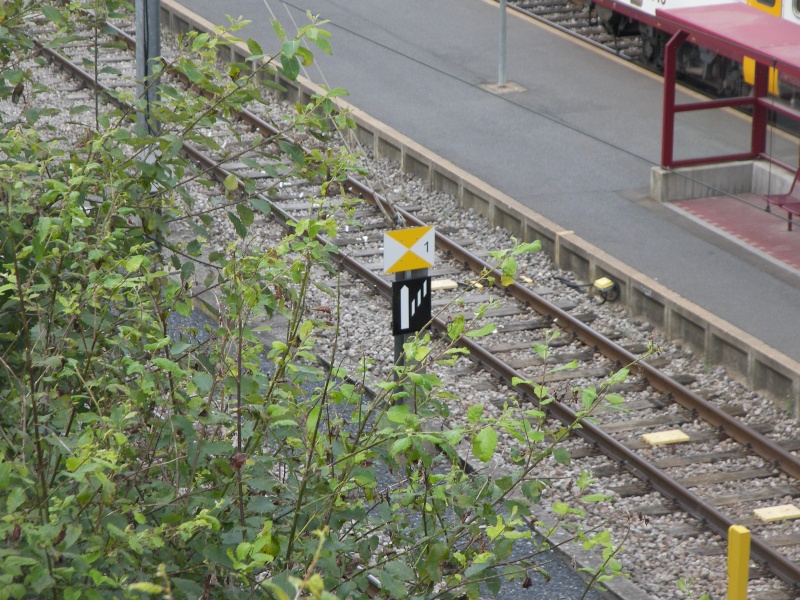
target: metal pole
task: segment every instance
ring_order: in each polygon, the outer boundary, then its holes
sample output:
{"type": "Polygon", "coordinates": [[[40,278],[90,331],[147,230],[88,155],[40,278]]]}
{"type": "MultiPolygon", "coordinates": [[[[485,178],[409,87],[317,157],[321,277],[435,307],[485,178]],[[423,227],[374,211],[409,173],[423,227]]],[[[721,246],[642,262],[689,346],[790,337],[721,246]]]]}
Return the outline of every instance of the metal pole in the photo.
{"type": "Polygon", "coordinates": [[[135,11],[136,39],[136,63],[137,99],[145,98],[146,106],[144,112],[137,113],[137,125],[151,135],[157,134],[160,128],[159,123],[152,118],[151,107],[158,99],[157,86],[153,77],[156,60],[161,56],[160,17],[160,0],[136,0],[135,11]]]}
{"type": "Polygon", "coordinates": [[[500,0],[500,17],[499,40],[499,65],[498,86],[502,87],[506,85],[506,70],[505,66],[506,52],[506,0],[500,0]]]}

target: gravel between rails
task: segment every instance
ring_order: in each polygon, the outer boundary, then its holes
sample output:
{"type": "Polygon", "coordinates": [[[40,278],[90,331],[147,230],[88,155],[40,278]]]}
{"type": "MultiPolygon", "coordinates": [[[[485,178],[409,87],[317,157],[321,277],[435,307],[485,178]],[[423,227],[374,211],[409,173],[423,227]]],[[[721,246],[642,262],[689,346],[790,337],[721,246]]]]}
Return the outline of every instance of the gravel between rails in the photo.
{"type": "MultiPolygon", "coordinates": [[[[544,464],[540,476],[553,482],[541,506],[576,499],[571,482],[582,470],[592,469],[599,474],[589,490],[612,495],[613,503],[594,506],[587,514],[587,524],[611,528],[617,541],[625,540],[621,559],[633,581],[649,599],[686,598],[675,586],[679,578],[694,580],[693,589],[721,599],[726,594],[724,540],[703,530],[693,518],[673,509],[656,493],[626,497],[617,492],[622,486],[638,484],[638,479],[621,471],[604,457],[593,455],[585,442],[573,438],[565,443],[573,453],[589,455],[570,465],[544,464]]],[[[648,323],[628,318],[623,307],[608,303],[602,305],[584,292],[562,283],[572,276],[554,267],[546,255],[539,253],[520,257],[518,275],[531,278],[533,286],[548,288],[548,301],[572,304],[576,312],[593,312],[596,316],[593,326],[603,331],[621,333],[628,340],[658,344],[669,361],[669,371],[694,375],[693,389],[716,402],[740,404],[743,421],[771,424],[770,437],[797,438],[798,428],[780,408],[729,378],[722,369],[711,367],[680,345],[666,343],[648,323]]],[[[366,359],[370,378],[376,382],[390,373],[394,357],[389,303],[347,273],[339,278],[342,306],[338,361],[351,371],[366,359]]],[[[508,247],[512,244],[508,232],[490,225],[484,218],[460,208],[454,198],[429,190],[425,183],[406,176],[395,165],[364,158],[372,182],[384,187],[400,206],[413,206],[418,217],[447,231],[449,237],[472,240],[474,253],[508,247]]],[[[30,60],[27,65],[48,85],[49,93],[25,98],[20,104],[0,103],[0,113],[5,123],[19,116],[23,110],[34,106],[60,109],[60,113],[42,118],[41,125],[52,127],[52,137],[64,137],[64,143],[78,143],[82,127],[91,127],[94,121],[90,112],[69,116],[69,107],[88,102],[92,92],[80,88],[55,68],[42,69],[30,60]]],[[[435,367],[446,388],[460,398],[451,407],[453,420],[463,417],[469,406],[479,403],[498,414],[504,404],[521,401],[514,391],[465,360],[451,368],[435,367]]],[[[795,598],[787,586],[757,567],[749,588],[751,599],[795,598]]],[[[759,457],[674,468],[671,472],[675,477],[696,475],[699,470],[732,471],[763,466],[759,457]]],[[[212,249],[221,249],[237,235],[221,210],[211,240],[212,249]]],[[[264,223],[251,242],[266,248],[279,233],[276,226],[264,223]]],[[[758,484],[719,483],[713,491],[721,497],[733,496],[758,484]]],[[[198,208],[213,206],[213,193],[201,186],[189,184],[198,208]]],[[[552,386],[553,394],[569,397],[572,387],[595,382],[575,380],[552,386]]],[[[732,448],[730,441],[714,439],[701,446],[706,453],[721,452],[732,448]]],[[[309,307],[332,305],[333,299],[314,288],[309,307]]],[[[274,120],[292,109],[291,105],[278,100],[268,109],[274,120]]],[[[317,348],[321,357],[330,356],[332,338],[323,334],[317,348]]],[[[506,464],[507,446],[487,468],[503,470],[506,464]]],[[[628,402],[652,398],[652,390],[626,393],[628,402]]],[[[800,523],[790,521],[781,526],[783,535],[800,534],[800,523]]],[[[664,449],[643,450],[655,459],[665,455],[664,449]]],[[[165,31],[164,55],[175,52],[165,31]]],[[[327,284],[332,284],[329,274],[320,272],[318,277],[327,284]]],[[[793,548],[786,553],[798,560],[800,550],[793,548]]],[[[503,342],[511,342],[516,334],[502,334],[503,342]]],[[[702,426],[696,422],[689,422],[686,429],[702,426]]],[[[621,413],[616,418],[622,422],[630,416],[621,413]]],[[[787,494],[783,500],[792,503],[793,495],[787,494]]],[[[750,527],[757,535],[759,525],[750,527]]],[[[751,515],[741,512],[743,520],[751,515]]]]}

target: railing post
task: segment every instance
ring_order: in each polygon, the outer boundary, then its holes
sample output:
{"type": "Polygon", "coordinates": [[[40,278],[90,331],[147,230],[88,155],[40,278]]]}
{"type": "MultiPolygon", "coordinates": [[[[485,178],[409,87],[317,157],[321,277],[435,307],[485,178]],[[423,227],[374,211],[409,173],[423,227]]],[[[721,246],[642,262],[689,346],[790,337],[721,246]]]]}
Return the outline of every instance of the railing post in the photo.
{"type": "Polygon", "coordinates": [[[687,32],[679,31],[674,34],[665,47],[664,80],[663,122],[662,131],[662,147],[661,166],[667,168],[672,168],[673,162],[675,108],[677,54],[678,48],[688,36],[687,32]]]}

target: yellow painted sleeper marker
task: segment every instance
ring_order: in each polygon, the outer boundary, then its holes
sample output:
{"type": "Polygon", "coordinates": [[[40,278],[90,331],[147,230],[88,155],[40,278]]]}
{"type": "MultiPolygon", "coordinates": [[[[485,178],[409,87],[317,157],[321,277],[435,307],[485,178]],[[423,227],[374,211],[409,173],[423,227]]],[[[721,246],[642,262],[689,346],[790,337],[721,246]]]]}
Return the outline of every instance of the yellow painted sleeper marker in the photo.
{"type": "Polygon", "coordinates": [[[652,446],[662,445],[686,442],[690,440],[689,436],[677,428],[676,430],[672,430],[645,434],[642,437],[644,442],[652,446]]]}
{"type": "Polygon", "coordinates": [[[453,280],[449,279],[441,279],[439,280],[433,280],[431,283],[431,287],[432,291],[454,289],[458,287],[457,282],[453,280]]]}
{"type": "Polygon", "coordinates": [[[775,521],[800,518],[800,510],[794,504],[788,504],[786,505],[782,505],[757,509],[754,510],[754,516],[764,522],[771,522],[775,521]]]}

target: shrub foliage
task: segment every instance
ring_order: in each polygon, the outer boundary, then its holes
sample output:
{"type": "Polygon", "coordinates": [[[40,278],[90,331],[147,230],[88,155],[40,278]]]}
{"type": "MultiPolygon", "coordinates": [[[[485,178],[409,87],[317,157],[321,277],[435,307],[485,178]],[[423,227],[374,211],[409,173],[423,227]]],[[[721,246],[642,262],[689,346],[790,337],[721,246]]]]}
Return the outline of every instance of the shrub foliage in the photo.
{"type": "MultiPolygon", "coordinates": [[[[426,335],[405,345],[409,367],[398,367],[392,378],[366,386],[365,371],[346,373],[334,351],[323,364],[315,359],[315,340],[321,331],[338,329],[336,292],[329,289],[332,314],[319,316],[306,305],[314,269],[333,270],[329,250],[316,235],[336,236],[336,222],[314,210],[271,248],[258,248],[253,241],[257,219],[271,208],[250,182],[227,177],[221,183],[193,167],[180,151],[186,143],[223,154],[207,131],[231,125],[236,108],[269,101],[254,81],[277,70],[291,80],[314,59],[309,46],[328,53],[330,35],[315,17],[292,38],[275,23],[277,53],[269,57],[251,40],[252,61],[219,67],[215,55],[242,24],[180,39],[182,54],[168,65],[194,84],[192,93],[174,87],[165,76],[152,116],[162,124],[156,136],[135,129],[134,109],[111,106],[105,97],[63,113],[37,105],[36,97],[49,91],[38,79],[36,50],[25,25],[33,20],[50,30],[50,47],[77,41],[76,23],[89,24],[91,37],[122,7],[111,1],[45,3],[11,0],[0,7],[0,92],[4,101],[0,161],[0,598],[289,598],[310,597],[477,598],[482,589],[496,592],[503,578],[526,584],[542,569],[537,557],[547,542],[532,540],[528,520],[549,483],[536,477],[542,460],[570,461],[559,443],[572,427],[547,429],[548,389],[536,385],[539,403],[491,416],[479,406],[471,407],[465,424],[447,425],[449,396],[435,374],[434,363],[452,364],[461,357],[460,336],[489,332],[459,317],[439,340],[426,335]],[[500,432],[513,438],[515,471],[465,474],[455,448],[466,448],[476,463],[490,462],[496,452],[500,432]],[[215,218],[229,219],[238,236],[224,248],[209,247],[215,218]],[[215,318],[197,321],[197,288],[211,289],[217,298],[215,318]],[[204,185],[215,201],[212,212],[197,207],[188,186],[204,185]],[[260,333],[280,318],[287,334],[268,343],[260,333]],[[172,231],[177,223],[188,224],[194,235],[190,242],[176,242],[172,231]],[[537,552],[511,557],[515,542],[530,539],[537,552]],[[70,138],[49,125],[53,119],[74,120],[70,138]]],[[[288,138],[260,140],[246,149],[249,162],[273,176],[275,190],[283,179],[338,182],[357,169],[358,157],[344,150],[305,150],[288,138]],[[275,144],[290,157],[286,170],[275,169],[275,144]]],[[[339,89],[295,107],[294,118],[280,125],[284,132],[326,139],[352,122],[333,108],[339,89]]],[[[580,505],[556,504],[551,509],[586,545],[606,548],[593,581],[604,580],[619,569],[608,532],[582,532],[580,505]]],[[[496,254],[507,283],[513,279],[516,254],[536,249],[530,244],[496,254]]],[[[585,414],[613,397],[604,389],[584,391],[585,414]]],[[[577,492],[576,502],[601,501],[599,495],[577,492]]],[[[115,98],[145,108],[122,91],[115,98]]],[[[585,489],[591,479],[583,473],[575,490],[585,489]]],[[[100,60],[84,66],[102,72],[100,60]]]]}

